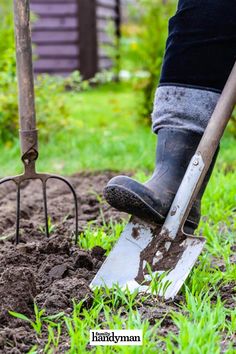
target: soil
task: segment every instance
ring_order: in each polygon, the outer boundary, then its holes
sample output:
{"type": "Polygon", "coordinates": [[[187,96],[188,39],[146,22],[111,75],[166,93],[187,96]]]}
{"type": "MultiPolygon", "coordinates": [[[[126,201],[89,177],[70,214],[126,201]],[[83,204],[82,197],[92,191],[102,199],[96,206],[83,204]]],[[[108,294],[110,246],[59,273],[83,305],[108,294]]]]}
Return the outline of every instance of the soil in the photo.
{"type": "MultiPolygon", "coordinates": [[[[71,313],[73,304],[72,300],[78,301],[85,299],[84,306],[88,307],[92,304],[93,295],[89,287],[90,282],[105,259],[105,250],[97,246],[90,251],[85,251],[74,245],[73,239],[74,223],[73,198],[67,186],[59,181],[53,180],[48,183],[47,191],[49,211],[51,222],[54,227],[48,240],[44,234],[44,222],[42,192],[41,184],[36,181],[30,181],[22,186],[20,222],[21,230],[19,246],[15,244],[16,194],[14,183],[6,183],[0,187],[0,328],[0,353],[27,353],[36,342],[41,348],[45,345],[46,337],[43,336],[39,344],[34,332],[27,323],[9,315],[9,311],[20,312],[32,319],[34,312],[34,300],[40,308],[45,308],[47,314],[55,314],[60,312],[71,313]]],[[[75,188],[79,199],[79,231],[82,232],[89,223],[99,226],[111,220],[118,221],[124,220],[128,216],[111,208],[102,198],[102,190],[107,181],[115,175],[112,171],[102,173],[83,173],[70,177],[70,181],[75,188]]],[[[141,306],[140,311],[142,318],[149,320],[151,324],[165,315],[165,319],[162,323],[160,331],[164,335],[171,330],[175,332],[177,331],[167,314],[171,309],[176,308],[174,303],[160,303],[160,301],[150,301],[141,306]]],[[[234,284],[222,287],[222,293],[228,306],[233,306],[234,284]]],[[[67,348],[63,345],[59,352],[64,352],[67,348]]],[[[175,303],[181,300],[181,296],[176,298],[175,303]]],[[[68,343],[68,338],[64,337],[64,343],[68,343]]],[[[138,236],[138,232],[133,236],[138,236]]]]}
{"type": "MultiPolygon", "coordinates": [[[[69,313],[72,308],[72,300],[79,301],[86,298],[85,306],[90,306],[92,299],[92,293],[89,284],[104,260],[105,250],[98,246],[90,251],[80,250],[73,242],[74,221],[73,198],[71,193],[66,185],[58,180],[48,181],[47,192],[49,212],[51,224],[55,226],[48,240],[44,233],[44,221],[41,183],[37,181],[31,181],[24,184],[21,189],[20,236],[20,245],[15,245],[16,196],[15,185],[11,182],[3,184],[0,189],[0,300],[0,353],[23,353],[28,351],[36,341],[34,334],[26,323],[9,315],[9,310],[22,313],[30,318],[34,312],[34,300],[40,308],[47,308],[47,314],[53,314],[64,311],[69,313]]],[[[106,172],[102,174],[81,174],[70,177],[70,181],[75,188],[79,199],[79,231],[82,232],[89,223],[94,223],[99,227],[104,221],[120,221],[128,216],[111,208],[102,199],[102,191],[104,186],[114,174],[106,172]]]]}
{"type": "MultiPolygon", "coordinates": [[[[141,251],[140,255],[140,259],[139,270],[137,275],[135,279],[139,284],[148,285],[150,284],[150,281],[145,281],[145,274],[148,274],[148,270],[144,266],[144,262],[147,262],[151,268],[152,272],[161,271],[167,271],[174,268],[178,262],[186,248],[182,245],[188,236],[181,232],[180,231],[174,240],[169,237],[168,233],[161,234],[162,226],[160,225],[156,225],[152,227],[150,223],[151,230],[153,237],[149,244],[141,251]],[[169,242],[170,244],[169,249],[167,246],[169,242]],[[159,257],[157,258],[157,253],[159,253],[159,257]]],[[[132,231],[132,235],[134,239],[138,239],[139,235],[139,227],[135,227],[132,231]]]]}

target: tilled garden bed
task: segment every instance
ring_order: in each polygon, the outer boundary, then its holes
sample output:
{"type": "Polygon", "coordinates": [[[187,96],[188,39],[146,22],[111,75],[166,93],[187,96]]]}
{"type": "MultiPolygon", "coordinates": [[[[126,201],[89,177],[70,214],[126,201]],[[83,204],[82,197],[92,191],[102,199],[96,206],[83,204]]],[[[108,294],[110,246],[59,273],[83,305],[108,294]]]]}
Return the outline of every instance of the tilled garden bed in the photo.
{"type": "MultiPolygon", "coordinates": [[[[44,223],[41,185],[37,182],[30,182],[22,187],[21,222],[21,241],[19,245],[14,244],[16,198],[14,185],[8,184],[1,187],[0,192],[0,297],[0,353],[23,353],[29,351],[33,345],[38,344],[41,348],[47,339],[42,336],[42,343],[39,343],[34,331],[27,323],[10,315],[9,310],[22,313],[30,318],[34,317],[34,302],[36,302],[39,309],[46,309],[47,316],[61,312],[71,314],[74,299],[76,303],[85,298],[84,306],[89,307],[92,302],[93,295],[89,287],[90,282],[105,259],[105,250],[98,246],[89,251],[82,250],[73,243],[74,218],[73,201],[70,192],[65,185],[53,180],[48,186],[48,197],[52,231],[49,240],[44,234],[44,223]]],[[[127,216],[112,209],[101,198],[104,185],[115,174],[108,172],[97,174],[81,174],[73,176],[70,180],[75,187],[79,198],[79,227],[81,232],[87,227],[89,222],[98,226],[110,221],[120,221],[127,216]]],[[[143,318],[153,323],[169,311],[175,304],[160,304],[153,302],[145,304],[148,306],[140,306],[140,312],[143,318]]],[[[233,306],[233,286],[228,285],[223,296],[229,307],[233,306]]],[[[161,333],[165,334],[176,329],[172,322],[167,316],[162,324],[161,333]]],[[[182,297],[178,297],[175,302],[180,301],[182,297]]],[[[64,338],[64,343],[68,342],[67,338],[64,338]]]]}
{"type": "MultiPolygon", "coordinates": [[[[74,218],[73,201],[71,193],[63,183],[54,180],[48,183],[47,192],[52,231],[49,240],[44,234],[44,221],[42,195],[40,182],[29,182],[22,187],[21,222],[21,243],[16,246],[14,242],[16,203],[16,194],[14,184],[6,184],[0,188],[0,233],[2,237],[0,247],[0,350],[3,354],[8,352],[17,353],[28,351],[35,342],[34,333],[26,323],[9,315],[9,311],[21,312],[30,318],[34,315],[34,300],[40,309],[47,308],[47,314],[53,314],[63,311],[69,313],[72,308],[72,300],[79,301],[85,297],[88,307],[93,295],[88,285],[104,259],[104,250],[97,246],[91,251],[80,250],[73,242],[74,218]]],[[[102,190],[105,184],[113,175],[108,172],[101,174],[81,174],[71,177],[70,180],[75,187],[79,197],[79,231],[81,232],[87,227],[89,222],[94,223],[98,226],[109,220],[120,221],[124,216],[112,209],[105,203],[101,202],[102,190]]]]}

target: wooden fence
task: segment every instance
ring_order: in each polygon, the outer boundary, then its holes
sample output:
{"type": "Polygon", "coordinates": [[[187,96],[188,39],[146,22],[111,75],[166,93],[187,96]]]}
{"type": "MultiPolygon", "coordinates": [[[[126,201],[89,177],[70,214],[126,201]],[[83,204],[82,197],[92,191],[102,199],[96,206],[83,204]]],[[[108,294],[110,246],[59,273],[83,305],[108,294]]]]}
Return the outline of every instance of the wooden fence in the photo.
{"type": "Polygon", "coordinates": [[[100,70],[110,68],[112,63],[104,50],[104,44],[113,45],[111,37],[107,33],[108,24],[112,21],[115,26],[116,35],[119,36],[120,32],[120,22],[121,18],[120,11],[120,0],[31,0],[31,9],[37,18],[32,29],[32,39],[35,46],[35,53],[37,57],[34,67],[36,73],[45,73],[66,75],[75,70],[79,70],[85,79],[92,77],[100,70]]]}

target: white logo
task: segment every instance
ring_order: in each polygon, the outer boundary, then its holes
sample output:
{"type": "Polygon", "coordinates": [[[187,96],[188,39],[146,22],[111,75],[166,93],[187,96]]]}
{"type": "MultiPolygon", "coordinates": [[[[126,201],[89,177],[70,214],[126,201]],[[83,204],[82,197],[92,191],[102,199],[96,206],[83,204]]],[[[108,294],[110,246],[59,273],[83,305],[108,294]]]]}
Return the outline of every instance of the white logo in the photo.
{"type": "Polygon", "coordinates": [[[102,345],[100,346],[119,345],[125,346],[132,345],[141,346],[142,344],[142,330],[90,330],[90,345],[95,346],[102,345]]]}

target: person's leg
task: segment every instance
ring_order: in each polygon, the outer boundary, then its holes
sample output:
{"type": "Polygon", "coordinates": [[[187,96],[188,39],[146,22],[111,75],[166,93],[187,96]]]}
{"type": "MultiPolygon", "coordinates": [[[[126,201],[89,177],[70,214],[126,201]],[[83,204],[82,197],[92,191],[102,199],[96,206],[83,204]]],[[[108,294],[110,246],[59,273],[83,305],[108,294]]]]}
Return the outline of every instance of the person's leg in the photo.
{"type": "Polygon", "coordinates": [[[211,115],[236,59],[236,2],[232,0],[180,0],[176,14],[169,20],[169,34],[166,45],[166,50],[163,62],[161,76],[159,85],[157,89],[154,104],[154,110],[152,116],[154,133],[162,128],[169,127],[194,131],[194,132],[203,133],[211,115]]]}
{"type": "MultiPolygon", "coordinates": [[[[157,89],[152,117],[153,123],[153,130],[158,136],[156,167],[152,177],[143,185],[130,178],[123,176],[115,177],[109,182],[104,191],[105,197],[110,204],[118,209],[151,221],[163,223],[189,163],[198,145],[221,92],[236,58],[236,4],[234,0],[180,0],[176,15],[169,21],[169,34],[167,42],[160,83],[157,89]]],[[[214,165],[214,160],[185,225],[190,233],[197,227],[200,217],[200,202],[214,165]]]]}

